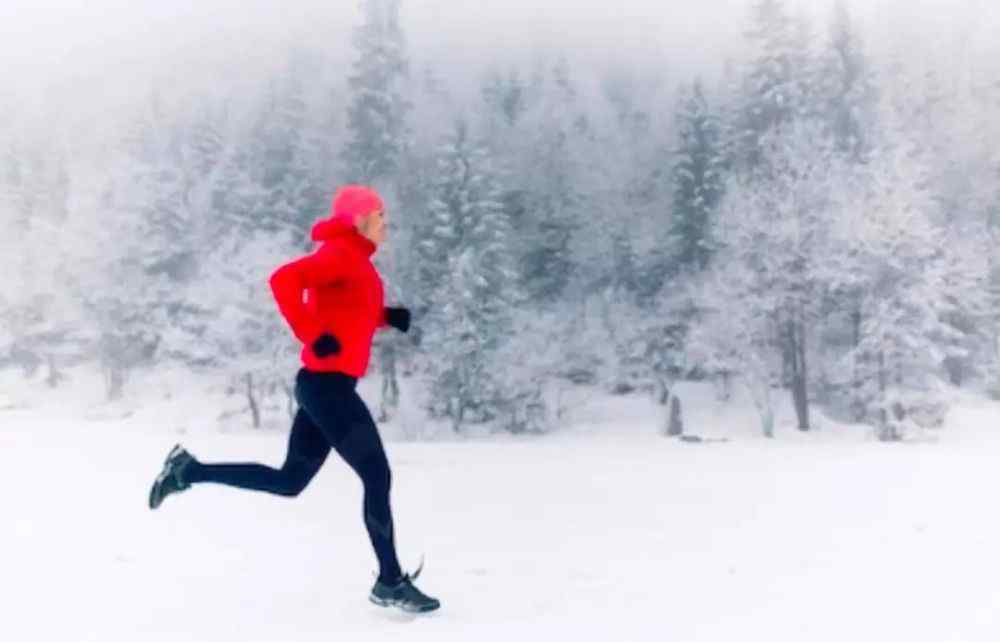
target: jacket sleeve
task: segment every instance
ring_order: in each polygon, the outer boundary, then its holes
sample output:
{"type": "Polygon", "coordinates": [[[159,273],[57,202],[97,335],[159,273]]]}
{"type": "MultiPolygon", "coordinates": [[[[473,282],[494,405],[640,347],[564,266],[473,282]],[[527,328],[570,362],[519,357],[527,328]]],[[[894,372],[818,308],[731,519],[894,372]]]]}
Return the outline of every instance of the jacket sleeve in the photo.
{"type": "Polygon", "coordinates": [[[304,293],[309,289],[319,285],[339,281],[346,278],[350,268],[345,257],[335,252],[321,250],[281,266],[270,276],[269,283],[279,310],[288,323],[296,337],[306,345],[311,345],[322,334],[323,329],[320,323],[304,304],[304,293]]]}

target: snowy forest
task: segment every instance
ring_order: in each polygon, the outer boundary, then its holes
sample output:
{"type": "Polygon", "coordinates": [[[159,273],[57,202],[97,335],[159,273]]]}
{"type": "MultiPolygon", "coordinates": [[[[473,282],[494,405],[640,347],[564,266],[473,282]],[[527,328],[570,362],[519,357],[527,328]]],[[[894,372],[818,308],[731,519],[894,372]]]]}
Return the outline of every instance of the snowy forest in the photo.
{"type": "Polygon", "coordinates": [[[220,386],[237,404],[246,427],[286,423],[294,403],[290,388],[300,349],[277,311],[266,280],[281,263],[313,250],[308,228],[328,212],[333,191],[342,183],[370,183],[386,196],[389,242],[376,256],[389,302],[413,309],[414,331],[378,335],[371,372],[381,391],[372,408],[381,422],[393,419],[407,394],[426,417],[459,434],[474,426],[517,434],[557,430],[567,388],[588,386],[611,395],[647,395],[664,408],[664,432],[680,432],[686,400],[674,391],[681,381],[713,382],[721,399],[742,388],[754,399],[761,434],[775,437],[774,408],[780,395],[792,399],[798,431],[810,431],[818,414],[868,426],[883,441],[903,440],[910,429],[940,425],[952,387],[1000,399],[1000,71],[963,60],[939,64],[868,40],[846,4],[832,0],[822,19],[809,19],[782,0],[748,2],[739,56],[687,71],[666,54],[640,71],[624,65],[589,66],[556,47],[516,56],[500,51],[471,74],[458,54],[449,62],[414,64],[399,0],[363,0],[349,45],[351,65],[319,46],[290,44],[282,61],[256,76],[220,79],[199,93],[154,86],[113,122],[37,123],[31,108],[8,95],[0,104],[0,367],[17,385],[58,391],[80,376],[100,379],[104,401],[112,404],[136,394],[136,377],[183,371],[195,386],[220,386]]]}

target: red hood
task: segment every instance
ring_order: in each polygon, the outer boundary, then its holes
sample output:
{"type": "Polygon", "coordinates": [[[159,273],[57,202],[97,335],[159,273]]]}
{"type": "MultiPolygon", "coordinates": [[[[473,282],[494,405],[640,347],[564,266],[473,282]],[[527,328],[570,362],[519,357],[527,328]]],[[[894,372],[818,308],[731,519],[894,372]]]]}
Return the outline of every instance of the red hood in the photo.
{"type": "Polygon", "coordinates": [[[363,251],[367,257],[372,255],[377,248],[373,243],[359,233],[355,227],[342,218],[335,217],[330,219],[322,220],[314,224],[311,233],[312,240],[318,242],[326,242],[338,239],[345,239],[363,251]]]}
{"type": "Polygon", "coordinates": [[[322,220],[315,223],[311,232],[311,238],[315,241],[326,241],[353,233],[357,233],[355,228],[343,219],[332,218],[330,219],[322,220]]]}

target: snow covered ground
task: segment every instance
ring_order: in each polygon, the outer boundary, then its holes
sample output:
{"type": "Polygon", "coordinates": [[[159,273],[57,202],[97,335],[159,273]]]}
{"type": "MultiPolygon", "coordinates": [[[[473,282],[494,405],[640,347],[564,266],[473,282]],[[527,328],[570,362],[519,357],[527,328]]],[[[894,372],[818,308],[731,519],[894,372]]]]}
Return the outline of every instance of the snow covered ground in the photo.
{"type": "Polygon", "coordinates": [[[66,408],[33,409],[9,401],[0,416],[0,640],[96,641],[192,640],[218,642],[341,640],[471,641],[556,640],[714,641],[996,641],[1000,636],[1000,515],[994,498],[1000,485],[1000,405],[965,397],[935,441],[892,445],[874,442],[866,430],[829,425],[809,436],[783,428],[773,442],[759,438],[746,408],[688,402],[693,432],[728,436],[727,443],[687,444],[658,437],[651,405],[640,399],[595,398],[575,406],[564,429],[547,437],[414,441],[391,439],[387,447],[395,471],[393,497],[401,558],[408,569],[428,558],[420,586],[443,601],[441,612],[414,618],[367,603],[375,565],[360,518],[361,485],[335,457],[297,501],[205,485],[167,500],[157,513],[146,510],[147,489],[169,447],[179,439],[203,460],[257,460],[277,465],[283,457],[285,434],[278,430],[228,433],[192,429],[178,436],[175,413],[193,402],[176,400],[157,409],[163,421],[131,424],[91,412],[85,420],[66,408]]]}

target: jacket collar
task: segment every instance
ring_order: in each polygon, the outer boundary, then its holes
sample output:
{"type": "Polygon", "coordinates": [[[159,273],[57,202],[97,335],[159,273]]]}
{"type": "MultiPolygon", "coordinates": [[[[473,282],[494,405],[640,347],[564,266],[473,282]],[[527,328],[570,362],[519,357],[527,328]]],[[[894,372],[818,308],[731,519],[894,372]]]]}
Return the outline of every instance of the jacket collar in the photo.
{"type": "Polygon", "coordinates": [[[345,242],[346,242],[359,251],[366,257],[371,257],[377,249],[377,246],[371,241],[353,229],[350,233],[345,235],[345,242]]]}
{"type": "Polygon", "coordinates": [[[313,227],[311,236],[313,240],[322,242],[340,240],[359,251],[368,258],[375,253],[377,246],[371,241],[360,234],[357,229],[341,220],[333,219],[319,222],[313,227]]]}

